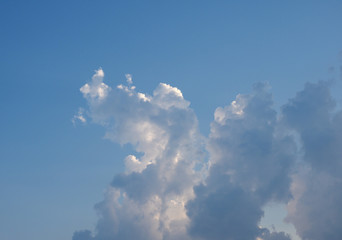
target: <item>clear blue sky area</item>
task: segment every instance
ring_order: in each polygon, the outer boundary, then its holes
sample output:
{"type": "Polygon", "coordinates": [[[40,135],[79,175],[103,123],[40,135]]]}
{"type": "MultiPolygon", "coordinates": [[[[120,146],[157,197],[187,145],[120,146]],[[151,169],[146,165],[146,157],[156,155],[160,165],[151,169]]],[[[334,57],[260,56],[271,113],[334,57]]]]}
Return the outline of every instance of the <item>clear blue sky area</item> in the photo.
{"type": "MultiPolygon", "coordinates": [[[[105,130],[94,124],[73,124],[71,120],[80,107],[86,107],[86,102],[78,89],[90,80],[96,69],[102,67],[105,73],[105,83],[112,87],[125,82],[125,73],[132,73],[134,83],[139,91],[151,94],[159,82],[165,82],[180,89],[198,116],[201,133],[207,136],[215,108],[229,104],[240,93],[249,93],[254,82],[269,82],[277,106],[281,105],[303,88],[305,82],[323,79],[335,78],[340,86],[338,72],[331,69],[342,64],[342,2],[337,0],[319,1],[102,1],[87,0],[79,1],[5,1],[0,1],[0,114],[0,240],[52,240],[71,239],[74,230],[94,229],[97,219],[93,206],[103,199],[102,193],[115,174],[123,170],[123,158],[132,151],[132,146],[121,146],[103,138],[105,130]]],[[[341,100],[340,95],[336,94],[337,99],[341,100]]]]}

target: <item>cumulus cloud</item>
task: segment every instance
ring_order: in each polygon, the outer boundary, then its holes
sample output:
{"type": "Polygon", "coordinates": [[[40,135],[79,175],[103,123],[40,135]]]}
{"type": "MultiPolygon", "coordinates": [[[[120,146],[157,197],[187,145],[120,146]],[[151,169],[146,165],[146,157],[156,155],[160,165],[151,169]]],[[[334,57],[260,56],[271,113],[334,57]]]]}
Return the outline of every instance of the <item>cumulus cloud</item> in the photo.
{"type": "Polygon", "coordinates": [[[167,84],[162,83],[157,87],[152,96],[136,91],[131,76],[126,75],[128,85],[121,84],[112,89],[103,82],[103,72],[101,68],[94,75],[91,82],[80,88],[89,105],[89,115],[95,123],[101,124],[107,129],[106,137],[121,144],[132,144],[141,157],[130,155],[125,158],[126,172],[115,176],[109,187],[104,201],[95,206],[101,217],[94,234],[95,239],[186,239],[186,227],[188,220],[185,209],[185,204],[193,195],[193,186],[199,183],[202,178],[202,170],[205,165],[203,146],[204,139],[199,133],[197,119],[192,109],[189,108],[189,102],[185,100],[180,90],[167,84]]]}
{"type": "Polygon", "coordinates": [[[86,84],[79,89],[83,93],[84,97],[93,102],[98,101],[100,101],[107,97],[109,90],[110,92],[110,87],[107,85],[103,83],[104,73],[102,69],[100,67],[93,76],[91,82],[86,84]]]}
{"type": "Polygon", "coordinates": [[[187,206],[188,214],[191,220],[189,227],[191,235],[200,239],[239,239],[243,240],[254,239],[260,235],[259,223],[263,215],[263,205],[270,201],[287,202],[291,196],[289,189],[291,180],[290,174],[294,159],[293,153],[295,148],[293,139],[280,131],[277,127],[276,111],[272,107],[272,95],[268,92],[266,84],[256,84],[251,95],[239,95],[229,106],[216,108],[215,115],[215,120],[211,125],[211,131],[208,146],[211,167],[205,183],[195,188],[196,198],[188,202],[187,206]]]}
{"type": "Polygon", "coordinates": [[[342,208],[341,208],[342,196],[342,112],[335,108],[335,102],[330,93],[330,83],[324,82],[320,82],[316,84],[308,83],[303,91],[298,92],[296,96],[285,105],[282,110],[285,122],[299,134],[302,147],[301,149],[302,161],[297,173],[294,177],[293,188],[294,198],[289,204],[289,209],[288,221],[293,222],[299,235],[304,239],[316,240],[321,239],[327,239],[336,240],[341,238],[342,234],[341,226],[342,218],[342,208]]]}
{"type": "MultiPolygon", "coordinates": [[[[342,200],[342,152],[340,147],[342,143],[342,112],[335,109],[335,102],[330,93],[330,83],[322,82],[315,84],[308,83],[303,90],[282,107],[279,114],[273,107],[273,98],[268,85],[262,83],[256,84],[250,94],[239,94],[228,106],[218,107],[214,113],[214,119],[210,127],[210,134],[207,138],[201,135],[198,129],[198,121],[194,112],[180,90],[168,84],[160,83],[151,94],[139,92],[133,84],[132,75],[126,74],[126,84],[118,84],[114,89],[104,83],[104,72],[99,68],[95,73],[91,80],[80,89],[88,104],[87,115],[94,123],[102,125],[106,130],[105,137],[119,144],[131,144],[139,155],[129,155],[124,159],[125,171],[115,176],[106,191],[104,200],[94,206],[100,217],[93,232],[87,230],[74,232],[73,240],[114,240],[118,239],[161,240],[217,240],[291,240],[290,234],[260,227],[264,207],[271,201],[288,205],[287,221],[292,223],[303,240],[339,239],[342,234],[339,224],[342,220],[342,209],[339,205],[342,200]]],[[[75,115],[74,119],[83,122],[84,110],[75,115]]]]}

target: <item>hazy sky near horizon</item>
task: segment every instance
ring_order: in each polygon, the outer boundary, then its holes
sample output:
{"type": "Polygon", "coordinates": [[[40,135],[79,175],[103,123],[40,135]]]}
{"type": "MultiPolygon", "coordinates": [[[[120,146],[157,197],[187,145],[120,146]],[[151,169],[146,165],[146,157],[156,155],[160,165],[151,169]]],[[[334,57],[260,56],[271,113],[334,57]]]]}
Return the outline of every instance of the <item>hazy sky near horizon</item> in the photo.
{"type": "Polygon", "coordinates": [[[263,209],[268,205],[271,212],[267,224],[273,222],[277,231],[284,230],[280,223],[285,214],[292,225],[288,231],[294,236],[295,228],[301,237],[338,239],[342,234],[338,229],[341,195],[341,131],[342,1],[90,1],[13,1],[0,2],[0,66],[1,70],[0,167],[0,239],[55,240],[123,239],[136,236],[146,239],[229,239],[261,237],[265,240],[284,240],[288,237],[269,229],[258,230],[263,209]],[[136,221],[143,214],[153,217],[144,221],[136,221]],[[210,232],[211,223],[218,228],[217,232],[210,232]],[[327,222],[335,223],[322,230],[327,222]],[[320,220],[312,220],[311,216],[320,216],[320,220]],[[142,231],[148,224],[150,232],[142,231]],[[283,205],[273,207],[274,201],[283,205]]]}

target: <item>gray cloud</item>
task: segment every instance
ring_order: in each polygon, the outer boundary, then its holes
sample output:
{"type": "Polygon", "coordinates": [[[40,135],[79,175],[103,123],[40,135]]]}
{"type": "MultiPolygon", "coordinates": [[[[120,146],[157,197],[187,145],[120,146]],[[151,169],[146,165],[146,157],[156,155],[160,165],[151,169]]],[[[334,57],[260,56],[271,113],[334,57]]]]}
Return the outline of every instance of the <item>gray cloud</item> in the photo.
{"type": "Polygon", "coordinates": [[[75,240],[93,240],[93,238],[91,234],[91,231],[87,230],[82,230],[84,231],[78,231],[74,233],[72,239],[75,240]]]}
{"type": "Polygon", "coordinates": [[[229,240],[234,239],[238,240],[251,239],[255,239],[259,233],[258,222],[263,215],[263,211],[261,210],[258,202],[250,193],[246,192],[239,187],[235,187],[230,184],[230,180],[228,176],[220,178],[221,184],[216,184],[215,188],[211,185],[206,186],[202,185],[195,187],[196,198],[187,204],[188,215],[191,220],[189,228],[190,235],[197,239],[213,239],[211,240],[225,239],[229,240]]]}
{"type": "Polygon", "coordinates": [[[282,108],[285,122],[297,132],[300,138],[302,147],[301,151],[303,156],[300,167],[294,178],[295,180],[293,184],[294,199],[289,203],[289,213],[288,220],[294,223],[298,233],[303,239],[317,240],[320,239],[329,239],[334,240],[341,239],[342,233],[340,222],[342,222],[342,210],[341,206],[342,198],[342,125],[342,112],[335,109],[335,102],[330,93],[330,83],[324,82],[320,82],[316,84],[307,83],[303,91],[301,91],[282,108]]]}
{"type": "Polygon", "coordinates": [[[291,239],[290,235],[283,232],[270,232],[267,228],[266,230],[265,228],[261,230],[261,234],[260,238],[262,238],[264,240],[291,240],[291,239]]]}
{"type": "Polygon", "coordinates": [[[188,215],[191,220],[189,231],[191,235],[200,239],[214,239],[243,240],[254,239],[260,235],[260,229],[258,225],[263,215],[262,209],[265,203],[272,201],[287,202],[291,196],[289,189],[291,180],[289,176],[294,159],[293,153],[295,148],[294,142],[291,137],[280,132],[277,128],[276,112],[272,107],[272,95],[268,92],[266,84],[256,84],[251,95],[238,95],[235,101],[226,107],[215,109],[215,120],[212,124],[208,148],[210,155],[211,167],[205,184],[195,188],[196,197],[187,204],[188,215]]]}

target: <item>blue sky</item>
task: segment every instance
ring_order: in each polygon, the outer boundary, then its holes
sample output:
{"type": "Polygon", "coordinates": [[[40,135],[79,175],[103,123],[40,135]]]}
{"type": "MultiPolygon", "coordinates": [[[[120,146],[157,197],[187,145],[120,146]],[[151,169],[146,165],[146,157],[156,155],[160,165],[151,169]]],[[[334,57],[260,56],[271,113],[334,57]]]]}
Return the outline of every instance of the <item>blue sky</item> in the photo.
{"type": "MultiPolygon", "coordinates": [[[[120,140],[111,141],[103,138],[110,129],[96,120],[97,110],[80,91],[81,87],[90,82],[93,75],[101,67],[105,74],[104,83],[114,89],[120,84],[126,84],[125,74],[132,74],[137,91],[151,96],[161,81],[179,89],[198,119],[198,133],[209,139],[209,133],[215,129],[214,116],[216,108],[227,106],[240,94],[250,94],[248,98],[259,100],[257,92],[253,93],[253,84],[257,82],[269,82],[274,101],[274,109],[281,115],[281,109],[286,109],[287,123],[302,136],[305,147],[306,131],[294,119],[294,104],[304,99],[300,97],[291,104],[288,100],[304,89],[305,83],[334,79],[335,83],[330,89],[338,106],[341,102],[341,87],[340,68],[342,60],[341,1],[335,1],[143,1],[14,1],[0,2],[0,54],[1,81],[0,108],[2,114],[0,120],[0,183],[2,191],[0,199],[0,238],[5,240],[24,239],[71,239],[75,231],[86,229],[94,230],[98,220],[94,207],[96,203],[103,201],[103,195],[111,184],[113,177],[125,171],[124,160],[128,154],[141,154],[133,144],[119,145],[120,140]],[[80,107],[88,111],[87,124],[71,122],[80,107]]],[[[317,88],[308,86],[303,94],[318,91],[329,87],[319,84],[317,88]]],[[[198,230],[196,214],[190,231],[198,230]]],[[[189,205],[195,209],[203,203],[195,200],[189,205]]],[[[325,129],[338,132],[339,121],[337,124],[325,129]]],[[[293,217],[292,221],[301,230],[300,220],[293,217]]],[[[332,187],[327,183],[326,189],[336,190],[338,186],[332,187]]],[[[307,148],[307,159],[313,157],[307,148]]],[[[301,232],[302,236],[312,236],[305,232],[301,232]]],[[[304,174],[309,179],[316,175],[304,174]]],[[[196,197],[202,196],[198,189],[196,197]]],[[[327,176],[334,176],[329,170],[327,176]]],[[[338,114],[330,118],[338,119],[338,114]]],[[[318,127],[313,124],[312,131],[318,127]]],[[[259,111],[252,109],[251,114],[259,111]]],[[[160,92],[167,91],[161,87],[160,92]]]]}

